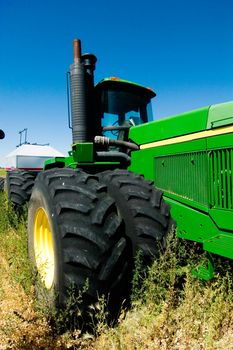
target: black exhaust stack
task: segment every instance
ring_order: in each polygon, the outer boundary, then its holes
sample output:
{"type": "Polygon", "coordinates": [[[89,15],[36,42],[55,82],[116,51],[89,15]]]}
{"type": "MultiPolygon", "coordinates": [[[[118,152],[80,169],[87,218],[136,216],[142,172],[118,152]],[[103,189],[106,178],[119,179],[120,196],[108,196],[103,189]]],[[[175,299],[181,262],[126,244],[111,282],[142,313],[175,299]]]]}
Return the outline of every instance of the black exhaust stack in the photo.
{"type": "Polygon", "coordinates": [[[72,139],[73,143],[93,142],[97,127],[96,128],[95,121],[94,94],[94,76],[95,64],[97,59],[94,55],[90,54],[86,54],[82,56],[81,51],[81,43],[79,39],[75,39],[73,43],[74,53],[74,63],[70,67],[70,87],[72,131],[72,139]]]}

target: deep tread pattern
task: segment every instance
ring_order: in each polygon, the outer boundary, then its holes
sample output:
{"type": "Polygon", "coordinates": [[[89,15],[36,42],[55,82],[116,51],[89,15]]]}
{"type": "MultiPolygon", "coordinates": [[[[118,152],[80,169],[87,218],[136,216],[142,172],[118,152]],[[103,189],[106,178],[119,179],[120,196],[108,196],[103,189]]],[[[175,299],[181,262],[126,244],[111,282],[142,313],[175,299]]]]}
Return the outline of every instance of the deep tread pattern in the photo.
{"type": "Polygon", "coordinates": [[[104,220],[105,215],[110,211],[113,205],[115,206],[115,204],[114,200],[110,197],[108,196],[107,198],[103,198],[98,204],[96,202],[95,210],[92,215],[92,223],[101,225],[104,220]]]}
{"type": "Polygon", "coordinates": [[[27,171],[16,170],[12,170],[7,172],[6,181],[5,187],[7,192],[8,197],[11,202],[16,210],[19,210],[29,201],[34,183],[35,179],[35,175],[27,171]]]}
{"type": "Polygon", "coordinates": [[[107,263],[106,263],[101,271],[99,276],[100,280],[105,280],[107,281],[109,279],[111,272],[114,267],[114,266],[118,261],[125,250],[126,248],[126,242],[125,238],[121,238],[117,243],[112,251],[110,259],[108,259],[107,263]]]}
{"type": "Polygon", "coordinates": [[[0,191],[1,193],[4,189],[5,178],[4,177],[0,177],[0,191]]]}
{"type": "Polygon", "coordinates": [[[38,207],[42,205],[41,196],[45,199],[47,207],[47,213],[52,223],[53,238],[56,246],[56,259],[57,263],[54,289],[58,294],[58,305],[66,305],[68,296],[68,289],[72,286],[77,292],[82,291],[88,278],[88,287],[83,298],[83,309],[87,308],[90,303],[95,303],[102,294],[108,296],[114,295],[115,304],[125,287],[124,282],[128,275],[127,258],[127,240],[122,236],[124,231],[122,221],[119,217],[114,200],[108,195],[106,186],[100,183],[98,177],[87,174],[81,170],[68,169],[49,170],[39,174],[36,179],[29,206],[28,226],[29,252],[31,257],[35,262],[33,246],[33,230],[34,216],[38,207]]]}
{"type": "MultiPolygon", "coordinates": [[[[105,244],[99,235],[96,235],[91,232],[86,225],[78,223],[80,224],[78,226],[74,226],[73,223],[63,223],[61,227],[62,237],[63,238],[68,238],[68,237],[72,238],[77,236],[81,238],[89,241],[93,246],[97,246],[99,250],[104,250],[106,245],[105,244]]],[[[116,231],[115,229],[114,232],[116,231]]]]}
{"type": "Polygon", "coordinates": [[[166,241],[166,236],[171,227],[170,208],[164,201],[162,198],[162,192],[154,187],[153,182],[145,180],[143,176],[126,170],[117,169],[113,171],[107,171],[99,174],[100,181],[107,185],[109,194],[116,202],[121,216],[125,224],[127,236],[131,242],[133,255],[134,257],[139,249],[141,251],[143,261],[148,264],[165,249],[166,241]]]}

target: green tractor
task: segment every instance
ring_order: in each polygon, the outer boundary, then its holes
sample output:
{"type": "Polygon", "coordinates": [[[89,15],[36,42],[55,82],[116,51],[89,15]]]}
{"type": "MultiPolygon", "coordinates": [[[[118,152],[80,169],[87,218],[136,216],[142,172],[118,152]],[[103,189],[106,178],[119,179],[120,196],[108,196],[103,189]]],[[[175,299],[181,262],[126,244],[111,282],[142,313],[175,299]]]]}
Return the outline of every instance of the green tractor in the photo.
{"type": "MultiPolygon", "coordinates": [[[[28,237],[29,255],[38,273],[38,295],[44,297],[54,306],[63,306],[68,303],[71,288],[77,297],[82,290],[82,305],[83,310],[96,303],[99,296],[105,295],[109,301],[109,305],[118,305],[129,293],[135,258],[139,252],[144,265],[149,266],[166,247],[166,238],[172,224],[176,223],[178,236],[202,244],[203,248],[209,255],[208,268],[200,267],[195,270],[196,274],[208,280],[213,276],[212,253],[233,259],[233,231],[231,223],[233,206],[232,177],[233,103],[217,105],[165,119],[157,121],[152,121],[151,99],[156,95],[151,89],[113,77],[105,79],[94,86],[94,74],[96,58],[93,54],[81,54],[81,45],[79,40],[74,40],[74,63],[70,66],[69,83],[69,98],[71,106],[72,149],[67,157],[56,157],[45,162],[44,169],[36,175],[34,186],[25,195],[26,201],[30,198],[28,212],[28,237]]],[[[8,180],[8,188],[12,185],[8,180]]]]}
{"type": "Polygon", "coordinates": [[[45,298],[49,305],[61,308],[69,303],[70,294],[78,296],[82,293],[82,301],[79,307],[86,312],[90,305],[94,305],[103,294],[108,301],[109,308],[113,310],[129,295],[135,258],[140,250],[142,263],[148,266],[166,247],[166,236],[171,226],[169,207],[162,198],[162,191],[155,188],[152,182],[145,180],[143,176],[127,170],[131,163],[131,153],[139,150],[139,146],[128,137],[131,128],[152,120],[151,99],[156,95],[151,89],[113,77],[103,80],[94,87],[94,73],[96,58],[93,54],[81,54],[81,45],[79,40],[74,40],[74,63],[70,66],[69,83],[69,96],[71,107],[72,149],[67,157],[56,157],[45,162],[44,170],[38,173],[32,186],[34,173],[17,170],[9,172],[7,178],[8,195],[17,209],[30,198],[28,209],[28,239],[29,255],[36,270],[38,279],[36,288],[39,298],[45,298]],[[16,201],[18,194],[20,198],[16,201]]]}

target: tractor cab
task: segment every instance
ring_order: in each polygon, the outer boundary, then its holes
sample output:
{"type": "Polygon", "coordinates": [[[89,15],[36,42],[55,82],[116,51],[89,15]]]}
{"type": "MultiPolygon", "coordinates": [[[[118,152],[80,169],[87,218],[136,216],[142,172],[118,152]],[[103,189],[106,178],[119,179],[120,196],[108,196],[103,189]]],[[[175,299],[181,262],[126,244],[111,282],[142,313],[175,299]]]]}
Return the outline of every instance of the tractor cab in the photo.
{"type": "Polygon", "coordinates": [[[130,127],[142,124],[153,120],[153,117],[151,104],[151,100],[156,94],[150,89],[137,84],[114,77],[110,77],[103,80],[98,83],[95,88],[96,101],[97,117],[101,119],[101,125],[104,136],[115,139],[127,139],[128,133],[130,127]]]}

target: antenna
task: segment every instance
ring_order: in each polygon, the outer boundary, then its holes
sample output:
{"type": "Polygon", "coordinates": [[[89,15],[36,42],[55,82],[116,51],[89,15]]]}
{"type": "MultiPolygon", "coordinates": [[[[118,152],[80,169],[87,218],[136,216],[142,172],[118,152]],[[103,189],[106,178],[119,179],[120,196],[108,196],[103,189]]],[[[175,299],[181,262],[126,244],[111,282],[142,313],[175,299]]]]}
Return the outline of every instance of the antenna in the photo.
{"type": "Polygon", "coordinates": [[[42,144],[34,142],[35,143],[31,143],[27,141],[27,130],[29,129],[25,128],[23,130],[19,131],[20,138],[20,142],[19,143],[16,147],[18,147],[25,144],[30,145],[46,146],[49,146],[50,144],[51,143],[46,143],[42,144]],[[23,138],[24,136],[24,140],[23,142],[23,138]]]}
{"type": "Polygon", "coordinates": [[[27,130],[29,129],[25,128],[23,130],[19,131],[20,139],[20,143],[15,147],[18,147],[24,144],[28,144],[27,139],[27,130]],[[22,140],[24,134],[24,143],[22,140]]]}

